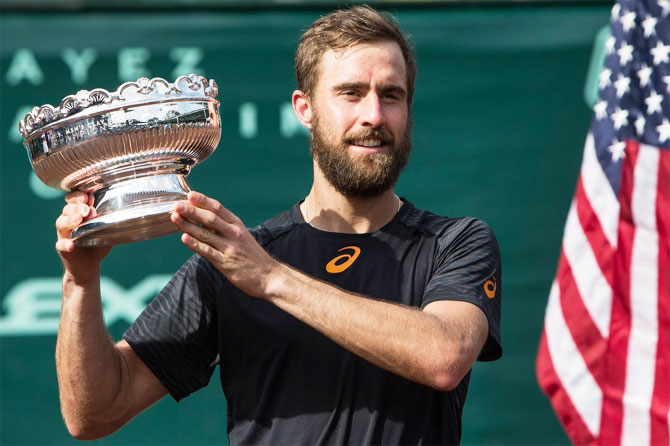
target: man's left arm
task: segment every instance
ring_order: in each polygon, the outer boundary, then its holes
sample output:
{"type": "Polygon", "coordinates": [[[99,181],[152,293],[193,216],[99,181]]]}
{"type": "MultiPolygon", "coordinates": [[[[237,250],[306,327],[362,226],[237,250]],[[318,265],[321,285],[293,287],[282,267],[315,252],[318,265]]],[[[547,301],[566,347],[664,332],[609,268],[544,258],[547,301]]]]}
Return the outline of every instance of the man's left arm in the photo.
{"type": "Polygon", "coordinates": [[[343,347],[376,365],[406,378],[440,390],[450,390],[457,386],[477,358],[488,336],[489,328],[487,317],[481,309],[469,302],[443,300],[431,302],[421,309],[373,299],[343,290],[307,275],[273,258],[260,246],[238,218],[215,200],[198,193],[190,192],[188,201],[177,204],[171,220],[183,231],[182,241],[189,248],[207,259],[233,284],[250,296],[265,299],[317,330],[343,347]]]}
{"type": "Polygon", "coordinates": [[[311,326],[343,347],[376,365],[413,381],[441,390],[450,390],[456,387],[476,360],[488,336],[488,321],[482,310],[468,302],[443,300],[430,303],[423,310],[374,299],[348,292],[308,276],[283,264],[286,270],[270,288],[266,299],[300,320],[311,326]]]}

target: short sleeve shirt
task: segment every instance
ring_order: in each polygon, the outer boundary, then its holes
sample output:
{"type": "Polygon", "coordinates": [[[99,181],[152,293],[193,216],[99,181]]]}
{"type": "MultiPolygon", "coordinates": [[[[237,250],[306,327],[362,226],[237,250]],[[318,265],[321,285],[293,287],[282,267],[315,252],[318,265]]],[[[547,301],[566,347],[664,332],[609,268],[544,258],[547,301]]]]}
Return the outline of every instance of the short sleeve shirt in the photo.
{"type": "MultiPolygon", "coordinates": [[[[315,330],[266,301],[247,296],[226,280],[206,259],[196,255],[189,259],[123,336],[177,401],[208,384],[214,368],[219,364],[221,384],[228,404],[228,431],[230,444],[455,444],[460,441],[462,412],[469,381],[469,373],[453,391],[438,391],[386,371],[349,352],[315,330]]],[[[501,294],[501,264],[498,244],[492,230],[479,219],[440,217],[406,202],[392,221],[374,233],[346,234],[321,231],[304,222],[298,205],[251,230],[259,243],[275,258],[316,278],[367,297],[420,308],[439,300],[469,301],[486,314],[490,333],[478,360],[495,360],[502,355],[500,328],[501,294]]]]}

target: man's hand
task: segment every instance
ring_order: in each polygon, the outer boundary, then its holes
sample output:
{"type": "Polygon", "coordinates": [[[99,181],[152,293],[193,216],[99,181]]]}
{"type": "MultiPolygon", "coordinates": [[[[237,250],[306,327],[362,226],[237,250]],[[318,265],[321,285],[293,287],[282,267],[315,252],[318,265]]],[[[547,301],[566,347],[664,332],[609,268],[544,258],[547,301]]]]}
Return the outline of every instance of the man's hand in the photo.
{"type": "Polygon", "coordinates": [[[248,295],[256,297],[264,297],[274,273],[280,270],[281,264],[270,256],[256,241],[239,218],[222,206],[219,202],[200,193],[191,191],[188,195],[188,200],[177,203],[171,216],[171,221],[184,233],[181,238],[183,243],[193,251],[207,259],[233,284],[248,295]]]}
{"type": "Polygon", "coordinates": [[[95,276],[96,281],[100,263],[110,251],[112,247],[88,248],[76,247],[73,241],[69,238],[72,231],[83,222],[96,217],[95,210],[92,206],[93,196],[80,191],[69,192],[65,197],[66,204],[56,222],[57,238],[56,249],[60,256],[64,265],[66,274],[70,275],[76,280],[86,280],[95,276]]]}

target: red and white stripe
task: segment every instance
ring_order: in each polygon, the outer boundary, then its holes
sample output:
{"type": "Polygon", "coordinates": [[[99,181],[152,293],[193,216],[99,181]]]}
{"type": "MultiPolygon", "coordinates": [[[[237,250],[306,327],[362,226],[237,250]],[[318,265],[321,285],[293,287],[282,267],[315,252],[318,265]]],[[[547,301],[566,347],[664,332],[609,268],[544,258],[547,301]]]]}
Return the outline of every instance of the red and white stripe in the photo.
{"type": "Polygon", "coordinates": [[[540,384],[548,395],[570,438],[577,444],[669,445],[670,418],[670,151],[631,142],[627,144],[619,197],[615,195],[597,160],[593,137],[588,135],[580,177],[566,223],[558,270],[552,286],[545,316],[545,324],[537,361],[537,373],[540,384]]]}

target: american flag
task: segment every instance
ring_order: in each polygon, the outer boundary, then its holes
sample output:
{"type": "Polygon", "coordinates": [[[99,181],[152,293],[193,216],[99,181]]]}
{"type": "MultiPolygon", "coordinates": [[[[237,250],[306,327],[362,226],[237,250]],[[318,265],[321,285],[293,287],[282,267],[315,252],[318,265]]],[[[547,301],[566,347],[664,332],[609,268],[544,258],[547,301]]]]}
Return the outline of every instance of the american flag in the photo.
{"type": "Polygon", "coordinates": [[[590,131],[587,137],[580,174],[567,218],[557,272],[550,291],[536,365],[538,380],[571,440],[577,444],[618,445],[670,445],[670,405],[670,0],[622,0],[614,6],[611,16],[611,35],[605,44],[605,65],[599,77],[599,94],[590,131]]]}

